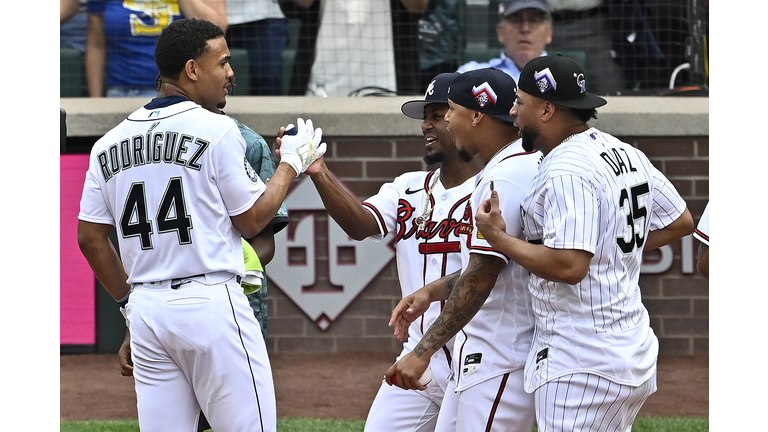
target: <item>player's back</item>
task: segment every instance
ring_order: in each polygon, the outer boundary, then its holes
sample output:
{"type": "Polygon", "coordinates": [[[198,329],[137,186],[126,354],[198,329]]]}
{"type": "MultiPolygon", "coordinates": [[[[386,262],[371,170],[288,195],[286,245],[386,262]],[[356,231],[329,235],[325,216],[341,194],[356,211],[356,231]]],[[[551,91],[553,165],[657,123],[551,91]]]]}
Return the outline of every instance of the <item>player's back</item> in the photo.
{"type": "MultiPolygon", "coordinates": [[[[233,120],[224,115],[214,114],[189,101],[179,101],[174,98],[157,99],[136,111],[96,143],[90,156],[98,160],[98,172],[90,172],[86,182],[93,181],[98,183],[113,220],[93,220],[115,225],[122,259],[131,283],[162,280],[218,271],[242,274],[243,258],[239,235],[231,223],[230,215],[238,214],[251,206],[257,197],[244,188],[236,191],[233,185],[238,185],[238,174],[246,177],[243,160],[245,144],[233,120]]],[[[253,182],[263,187],[259,180],[253,182]]]]}

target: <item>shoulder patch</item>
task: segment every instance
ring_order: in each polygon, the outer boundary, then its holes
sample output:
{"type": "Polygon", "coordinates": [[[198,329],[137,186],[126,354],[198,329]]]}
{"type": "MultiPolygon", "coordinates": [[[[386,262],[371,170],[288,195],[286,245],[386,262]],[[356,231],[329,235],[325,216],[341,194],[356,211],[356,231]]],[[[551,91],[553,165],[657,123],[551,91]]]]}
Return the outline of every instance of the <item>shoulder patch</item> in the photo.
{"type": "Polygon", "coordinates": [[[244,167],[246,172],[248,176],[252,182],[257,183],[259,178],[257,173],[256,172],[252,167],[248,160],[244,156],[244,167]]]}

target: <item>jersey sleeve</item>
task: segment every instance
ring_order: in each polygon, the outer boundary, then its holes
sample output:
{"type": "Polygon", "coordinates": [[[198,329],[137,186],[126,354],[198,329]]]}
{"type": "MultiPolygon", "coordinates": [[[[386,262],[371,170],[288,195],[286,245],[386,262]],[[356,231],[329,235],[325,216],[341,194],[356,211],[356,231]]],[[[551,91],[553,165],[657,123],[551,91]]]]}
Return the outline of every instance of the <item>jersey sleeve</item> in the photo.
{"type": "MultiPolygon", "coordinates": [[[[517,238],[524,239],[524,235],[522,231],[520,205],[525,196],[527,191],[514,182],[504,178],[489,179],[481,181],[473,192],[472,200],[473,206],[477,206],[491,197],[491,182],[493,182],[493,189],[497,191],[499,196],[499,207],[505,222],[507,234],[517,238]]],[[[502,259],[507,263],[509,262],[508,258],[491,246],[485,239],[475,226],[469,252],[496,256],[502,259]]],[[[475,214],[478,208],[473,208],[472,210],[475,214]]]]}
{"type": "Polygon", "coordinates": [[[709,203],[707,203],[705,209],[693,234],[694,238],[698,239],[700,241],[708,246],[709,244],[709,203]]]}
{"type": "Polygon", "coordinates": [[[81,199],[78,219],[88,222],[111,225],[115,226],[115,219],[104,195],[103,184],[98,181],[98,165],[95,161],[95,159],[92,155],[88,170],[86,174],[81,199]]]}
{"type": "Polygon", "coordinates": [[[399,183],[400,178],[396,178],[393,182],[383,184],[377,194],[367,199],[363,202],[363,207],[373,215],[377,222],[379,229],[379,234],[369,237],[375,241],[380,241],[390,232],[396,229],[400,191],[399,183]]]}
{"type": "Polygon", "coordinates": [[[212,160],[215,171],[215,180],[220,191],[229,216],[235,216],[243,213],[251,207],[266,189],[266,186],[256,173],[250,166],[245,157],[245,141],[235,124],[224,134],[220,142],[212,150],[212,160]]]}
{"type": "Polygon", "coordinates": [[[653,206],[650,213],[649,230],[652,231],[666,227],[680,217],[686,209],[686,203],[672,184],[657,168],[651,167],[653,181],[652,198],[653,206]]]}
{"type": "Polygon", "coordinates": [[[545,246],[555,249],[566,249],[583,250],[594,254],[596,250],[596,241],[600,237],[598,232],[599,196],[595,187],[587,178],[574,174],[564,174],[558,176],[554,176],[547,181],[546,189],[547,193],[544,205],[544,221],[542,242],[545,246]]]}

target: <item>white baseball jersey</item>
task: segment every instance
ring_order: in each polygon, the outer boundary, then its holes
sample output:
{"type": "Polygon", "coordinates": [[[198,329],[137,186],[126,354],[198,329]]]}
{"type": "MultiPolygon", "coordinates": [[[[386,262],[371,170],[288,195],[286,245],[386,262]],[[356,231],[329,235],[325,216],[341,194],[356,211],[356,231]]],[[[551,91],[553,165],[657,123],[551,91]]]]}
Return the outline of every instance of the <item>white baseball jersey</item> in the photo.
{"type": "MultiPolygon", "coordinates": [[[[467,205],[474,183],[471,177],[461,185],[448,189],[442,185],[439,169],[431,172],[416,172],[406,173],[381,186],[379,193],[366,200],[362,205],[373,214],[379,225],[380,234],[371,238],[378,241],[392,231],[396,236],[396,259],[400,283],[403,297],[409,295],[430,282],[461,269],[460,251],[468,236],[471,216],[467,211],[467,205]],[[423,229],[418,225],[423,222],[423,229]]],[[[417,431],[433,431],[446,389],[451,368],[453,338],[430,359],[430,366],[435,376],[425,391],[410,391],[382,383],[367,417],[365,427],[366,432],[417,431]]],[[[398,359],[413,350],[429,327],[440,314],[443,302],[436,302],[409,327],[409,336],[398,359]]]]}
{"type": "Polygon", "coordinates": [[[705,209],[693,234],[694,238],[709,246],[709,202],[705,208],[705,209]]]}
{"type": "MultiPolygon", "coordinates": [[[[471,177],[461,185],[447,190],[439,179],[440,169],[429,172],[407,172],[381,187],[379,193],[364,201],[363,206],[372,213],[379,224],[380,234],[372,238],[379,241],[390,232],[396,232],[396,260],[402,295],[406,297],[431,282],[461,269],[460,251],[467,238],[472,216],[466,211],[473,184],[471,177]],[[417,224],[422,218],[425,222],[423,231],[417,224]]],[[[424,333],[440,314],[442,303],[435,303],[409,328],[409,338],[404,345],[404,352],[410,352],[421,339],[424,333]]],[[[437,355],[447,367],[450,363],[453,339],[437,355]]]]}
{"type": "Polygon", "coordinates": [[[638,284],[644,243],[649,231],[665,227],[681,216],[687,206],[669,181],[650,162],[642,152],[594,128],[573,136],[550,152],[544,159],[532,187],[522,204],[523,231],[529,242],[542,244],[550,248],[584,250],[594,254],[587,276],[576,285],[549,281],[531,274],[530,287],[536,319],[536,332],[532,349],[526,365],[526,390],[532,392],[543,384],[570,373],[590,373],[615,382],[636,387],[653,376],[658,352],[658,341],[650,326],[648,313],[642,303],[638,284]]]}
{"type": "MultiPolygon", "coordinates": [[[[499,275],[489,296],[479,311],[456,337],[454,349],[454,375],[456,379],[456,391],[461,391],[494,377],[522,369],[529,351],[533,333],[534,321],[528,289],[528,271],[514,261],[510,261],[487,242],[472,223],[473,229],[468,246],[461,253],[463,270],[467,268],[471,254],[483,254],[498,257],[508,263],[499,275]]],[[[523,239],[520,227],[520,205],[537,171],[541,155],[539,151],[527,152],[522,148],[522,140],[517,140],[501,150],[487,162],[485,167],[475,178],[475,187],[471,197],[469,213],[473,216],[483,201],[491,197],[491,187],[499,192],[500,208],[505,219],[507,234],[523,239]]]]}
{"type": "MultiPolygon", "coordinates": [[[[149,109],[142,107],[96,142],[92,150],[78,217],[85,221],[116,226],[121,256],[130,283],[151,282],[221,271],[244,276],[244,261],[240,235],[234,228],[229,217],[240,214],[250,208],[267,187],[244,160],[245,142],[234,121],[226,116],[209,112],[193,102],[187,100],[149,109]]],[[[176,102],[179,98],[162,98],[176,102]]]]}

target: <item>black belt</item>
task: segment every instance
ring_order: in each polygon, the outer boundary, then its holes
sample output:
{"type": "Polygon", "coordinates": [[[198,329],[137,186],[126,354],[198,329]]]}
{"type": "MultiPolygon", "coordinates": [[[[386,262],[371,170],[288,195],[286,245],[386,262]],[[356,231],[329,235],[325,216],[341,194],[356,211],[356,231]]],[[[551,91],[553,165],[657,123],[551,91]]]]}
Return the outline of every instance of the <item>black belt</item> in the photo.
{"type": "MultiPolygon", "coordinates": [[[[196,275],[190,276],[184,278],[172,279],[171,284],[171,289],[178,289],[182,285],[191,282],[191,278],[192,279],[206,276],[203,274],[196,275]]],[[[238,284],[240,284],[241,280],[242,280],[241,276],[237,275],[235,277],[238,284]]]]}
{"type": "Polygon", "coordinates": [[[589,18],[595,17],[606,11],[605,7],[599,6],[594,8],[585,10],[561,10],[551,13],[553,23],[565,24],[589,18]]]}
{"type": "Polygon", "coordinates": [[[173,289],[177,289],[182,285],[191,282],[190,278],[191,279],[204,276],[204,274],[200,274],[196,275],[190,276],[184,278],[172,279],[171,284],[171,288],[173,289]]]}

